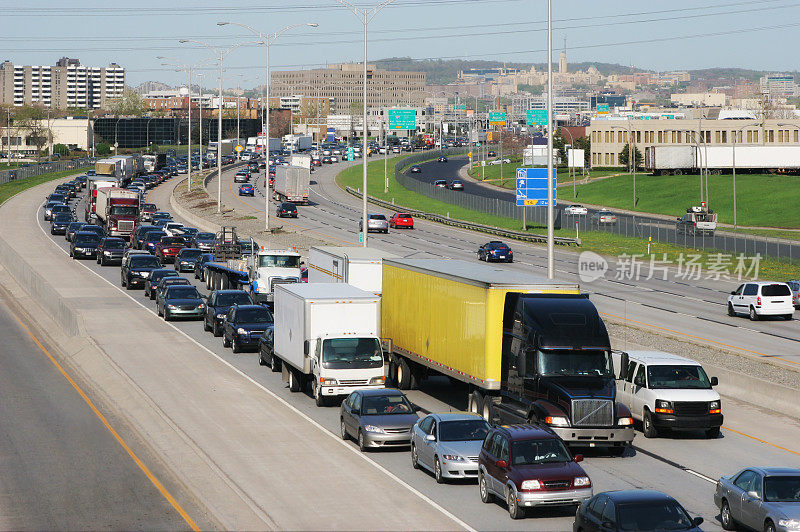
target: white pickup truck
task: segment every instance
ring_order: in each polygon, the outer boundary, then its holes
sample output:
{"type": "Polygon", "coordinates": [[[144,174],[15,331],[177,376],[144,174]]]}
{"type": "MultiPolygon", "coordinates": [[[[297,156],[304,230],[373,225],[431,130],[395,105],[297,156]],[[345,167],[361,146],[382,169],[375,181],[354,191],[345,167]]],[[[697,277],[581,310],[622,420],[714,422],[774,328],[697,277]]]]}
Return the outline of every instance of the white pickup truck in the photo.
{"type": "Polygon", "coordinates": [[[694,206],[687,209],[686,214],[677,219],[676,228],[679,234],[680,232],[693,235],[706,235],[713,236],[717,226],[717,214],[705,206],[694,206]]]}

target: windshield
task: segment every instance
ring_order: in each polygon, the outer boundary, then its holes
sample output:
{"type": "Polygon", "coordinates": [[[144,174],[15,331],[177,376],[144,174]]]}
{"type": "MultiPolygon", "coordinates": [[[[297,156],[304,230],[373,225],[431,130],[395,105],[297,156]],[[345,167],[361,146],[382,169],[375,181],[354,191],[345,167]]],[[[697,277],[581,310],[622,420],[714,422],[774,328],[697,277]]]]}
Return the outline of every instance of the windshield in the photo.
{"type": "Polygon", "coordinates": [[[147,242],[159,242],[164,235],[166,234],[160,231],[155,231],[157,232],[148,232],[145,238],[147,242]]]}
{"type": "Polygon", "coordinates": [[[186,250],[181,253],[180,256],[181,259],[198,259],[202,256],[202,251],[194,249],[190,249],[192,250],[186,250]]]}
{"type": "Polygon", "coordinates": [[[572,458],[562,442],[558,439],[547,439],[545,440],[518,440],[512,442],[511,453],[512,464],[517,465],[527,465],[549,463],[557,463],[570,462],[572,458]]]}
{"type": "Polygon", "coordinates": [[[179,286],[177,287],[170,287],[167,291],[166,295],[166,299],[199,299],[199,294],[196,288],[191,286],[187,287],[183,286],[179,286]]]}
{"type": "Polygon", "coordinates": [[[180,237],[162,237],[161,239],[161,243],[167,245],[182,245],[186,242],[180,237]]]}
{"type": "Polygon", "coordinates": [[[240,323],[272,323],[273,319],[271,314],[267,308],[263,307],[261,308],[241,308],[236,311],[236,321],[240,323]]]}
{"type": "Polygon", "coordinates": [[[253,303],[249,295],[243,292],[239,292],[237,293],[222,293],[217,295],[215,305],[219,307],[229,307],[235,304],[251,304],[253,303]]]}
{"type": "Polygon", "coordinates": [[[60,223],[68,222],[72,222],[72,215],[67,213],[60,213],[55,216],[54,219],[55,222],[62,222],[60,223]]]}
{"type": "Polygon", "coordinates": [[[538,360],[539,374],[546,375],[612,377],[613,367],[610,353],[602,351],[538,351],[538,360]]]}
{"type": "Polygon", "coordinates": [[[103,243],[104,248],[109,249],[122,249],[126,247],[124,241],[120,240],[108,240],[103,243]]]}
{"type": "Polygon", "coordinates": [[[764,499],[768,502],[792,502],[796,503],[800,502],[800,476],[766,476],[764,482],[764,499]]]}
{"type": "Polygon", "coordinates": [[[195,235],[196,240],[212,240],[216,238],[214,233],[200,232],[195,235]]]}
{"type": "Polygon", "coordinates": [[[152,272],[150,279],[155,282],[163,278],[168,277],[176,277],[179,275],[177,271],[171,270],[161,270],[152,272]]]}
{"type": "Polygon", "coordinates": [[[121,205],[111,206],[110,214],[115,215],[129,215],[134,216],[138,215],[138,208],[134,206],[121,205]]]}
{"type": "Polygon", "coordinates": [[[682,507],[674,501],[667,500],[662,502],[652,502],[637,504],[622,505],[618,507],[618,515],[619,529],[627,531],[683,530],[694,527],[691,518],[682,507]]]}
{"type": "Polygon", "coordinates": [[[259,267],[269,267],[292,268],[299,268],[300,262],[300,257],[296,256],[272,255],[263,255],[259,257],[259,267]]]}
{"type": "Polygon", "coordinates": [[[153,256],[135,256],[130,258],[130,264],[129,262],[131,268],[158,268],[161,266],[157,258],[153,256]]]}
{"type": "Polygon", "coordinates": [[[468,419],[467,420],[449,421],[443,421],[439,423],[439,437],[441,441],[471,441],[484,440],[489,430],[489,425],[484,419],[468,419]]]}
{"type": "Polygon", "coordinates": [[[404,395],[394,395],[390,396],[363,396],[362,415],[379,415],[410,414],[414,411],[404,395]]]}
{"type": "Polygon", "coordinates": [[[710,381],[702,367],[690,365],[665,365],[663,366],[648,366],[648,381],[651,389],[685,389],[689,388],[704,389],[711,389],[710,381]]]}
{"type": "Polygon", "coordinates": [[[182,227],[181,230],[184,236],[185,235],[195,235],[199,231],[195,228],[182,227]]]}
{"type": "Polygon", "coordinates": [[[76,246],[87,245],[91,245],[91,244],[95,245],[99,244],[100,238],[98,235],[92,234],[80,234],[75,237],[74,243],[75,241],[76,246]]]}
{"type": "Polygon", "coordinates": [[[382,353],[378,339],[374,338],[345,338],[341,339],[328,339],[323,341],[322,348],[322,367],[329,369],[361,369],[382,367],[384,362],[382,353]]]}

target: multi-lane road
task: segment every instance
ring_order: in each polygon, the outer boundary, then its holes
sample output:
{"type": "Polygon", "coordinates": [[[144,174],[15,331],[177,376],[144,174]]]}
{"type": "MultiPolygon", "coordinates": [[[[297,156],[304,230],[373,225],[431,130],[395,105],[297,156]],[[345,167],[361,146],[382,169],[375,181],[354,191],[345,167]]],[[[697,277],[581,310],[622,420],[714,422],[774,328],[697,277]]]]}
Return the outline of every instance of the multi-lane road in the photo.
{"type": "MultiPolygon", "coordinates": [[[[598,490],[650,487],[674,494],[691,512],[706,518],[706,529],[717,528],[716,511],[711,498],[714,478],[751,464],[799,466],[800,450],[797,445],[800,426],[794,419],[762,411],[734,400],[725,400],[724,407],[726,421],[721,438],[710,441],[696,435],[646,441],[640,433],[624,458],[613,458],[598,452],[589,453],[585,466],[598,490]]],[[[571,527],[571,511],[549,510],[535,513],[537,517],[520,522],[510,521],[502,505],[480,505],[476,486],[471,484],[437,485],[429,475],[412,469],[407,451],[370,453],[369,457],[429,500],[475,529],[565,529],[571,527]]],[[[626,305],[637,321],[659,318],[655,308],[679,299],[689,307],[721,319],[716,296],[723,291],[712,283],[691,283],[669,287],[649,281],[657,287],[618,286],[610,282],[593,290],[593,298],[604,313],[615,312],[623,317],[626,305]],[[709,292],[706,304],[701,304],[690,297],[702,290],[709,292]],[[611,297],[601,298],[605,290],[611,297]],[[630,300],[627,304],[615,298],[630,300]]],[[[316,408],[310,396],[290,393],[279,376],[258,365],[256,354],[235,354],[221,346],[221,340],[204,331],[200,322],[175,322],[175,329],[193,338],[204,350],[197,355],[219,357],[312,419],[327,431],[335,434],[338,429],[338,410],[334,408],[316,408]]],[[[339,191],[332,181],[336,168],[326,168],[315,172],[314,205],[301,209],[301,219],[282,222],[294,225],[327,241],[354,244],[359,213],[352,205],[355,201],[339,191]]],[[[407,256],[438,256],[474,260],[473,249],[482,236],[419,221],[415,230],[370,236],[371,245],[407,256]]],[[[411,399],[426,410],[443,410],[463,407],[465,394],[448,386],[445,380],[431,380],[422,389],[409,392],[411,399]]],[[[240,210],[256,212],[263,209],[263,198],[239,198],[232,183],[232,171],[223,174],[224,202],[240,210]]],[[[515,245],[519,258],[511,267],[541,272],[541,251],[534,246],[515,245]]],[[[119,267],[99,267],[92,261],[80,263],[95,274],[86,272],[85,282],[119,284],[119,267]]],[[[575,258],[573,252],[559,251],[559,276],[575,276],[575,258]]],[[[150,310],[151,320],[158,320],[154,307],[139,291],[125,293],[130,305],[142,305],[150,310]]],[[[166,184],[152,191],[148,199],[163,208],[167,206],[171,184],[166,184]]],[[[685,331],[707,321],[682,314],[685,331]]],[[[67,249],[63,237],[52,237],[53,245],[67,249]]],[[[763,346],[770,337],[767,330],[757,345],[763,346]]],[[[727,342],[743,340],[748,334],[732,340],[729,332],[727,342]]],[[[787,352],[787,364],[793,363],[792,353],[787,352]]],[[[753,325],[769,327],[769,322],[753,325]]],[[[776,337],[775,342],[791,341],[776,337]]],[[[46,227],[38,215],[39,225],[46,227]]],[[[659,311],[668,316],[676,313],[659,311]]],[[[737,325],[729,328],[738,333],[737,325]]]]}

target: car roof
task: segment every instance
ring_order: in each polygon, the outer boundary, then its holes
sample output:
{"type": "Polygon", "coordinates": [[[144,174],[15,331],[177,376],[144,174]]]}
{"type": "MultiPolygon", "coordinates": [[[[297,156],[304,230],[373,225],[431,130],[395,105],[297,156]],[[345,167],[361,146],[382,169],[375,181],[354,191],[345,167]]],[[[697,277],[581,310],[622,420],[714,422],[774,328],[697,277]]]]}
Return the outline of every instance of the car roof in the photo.
{"type": "Polygon", "coordinates": [[[645,364],[651,365],[654,364],[671,364],[678,363],[686,365],[693,365],[700,366],[700,363],[691,359],[667,352],[657,351],[638,351],[632,350],[627,352],[631,360],[636,360],[645,364]]]}
{"type": "Polygon", "coordinates": [[[470,412],[462,411],[456,411],[454,412],[436,412],[429,414],[438,420],[443,421],[456,421],[478,419],[484,419],[480,414],[470,412]]]}
{"type": "Polygon", "coordinates": [[[529,424],[514,424],[512,425],[504,425],[495,427],[496,430],[505,434],[513,440],[549,439],[558,439],[558,436],[548,428],[529,424]]]}
{"type": "Polygon", "coordinates": [[[243,293],[248,294],[248,292],[244,290],[236,289],[218,289],[220,290],[215,290],[211,292],[214,294],[226,294],[239,293],[243,293]]]}
{"type": "Polygon", "coordinates": [[[745,284],[755,284],[760,286],[769,285],[773,285],[778,284],[783,285],[787,284],[785,282],[775,281],[749,281],[745,284]]]}
{"type": "Polygon", "coordinates": [[[781,467],[748,467],[748,469],[759,472],[765,476],[800,476],[800,469],[789,468],[781,467]]]}
{"type": "Polygon", "coordinates": [[[613,500],[616,504],[623,503],[654,502],[659,501],[670,500],[675,501],[675,499],[669,495],[655,490],[635,489],[630,490],[618,490],[605,492],[603,493],[613,500]]]}
{"type": "Polygon", "coordinates": [[[404,394],[400,390],[392,388],[380,388],[376,389],[369,389],[357,390],[364,396],[403,396],[404,394]]]}
{"type": "Polygon", "coordinates": [[[263,305],[257,304],[242,304],[238,305],[235,305],[237,309],[263,309],[268,311],[269,309],[263,305]]]}

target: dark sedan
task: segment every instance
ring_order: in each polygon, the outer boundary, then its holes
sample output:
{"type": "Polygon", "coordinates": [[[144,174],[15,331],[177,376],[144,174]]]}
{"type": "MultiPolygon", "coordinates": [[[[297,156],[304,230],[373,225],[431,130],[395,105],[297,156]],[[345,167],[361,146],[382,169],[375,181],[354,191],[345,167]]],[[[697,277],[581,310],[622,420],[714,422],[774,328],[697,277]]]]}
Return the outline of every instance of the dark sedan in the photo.
{"type": "Polygon", "coordinates": [[[75,235],[71,243],[70,251],[70,255],[73,259],[86,258],[96,258],[97,250],[100,240],[100,236],[92,232],[88,232],[79,231],[75,235]]]}
{"type": "Polygon", "coordinates": [[[163,315],[165,322],[175,318],[187,318],[202,319],[205,309],[205,303],[202,296],[194,286],[176,285],[167,287],[161,295],[160,293],[157,302],[157,311],[159,316],[163,315]]]}
{"type": "Polygon", "coordinates": [[[51,222],[50,233],[54,235],[58,234],[65,235],[67,231],[68,227],[74,220],[72,214],[62,213],[58,213],[52,218],[51,222]]]}
{"type": "Polygon", "coordinates": [[[146,250],[150,253],[155,254],[156,245],[161,242],[162,238],[167,236],[163,230],[157,229],[159,230],[150,231],[145,234],[142,244],[140,249],[146,250]]]}
{"type": "Polygon", "coordinates": [[[700,531],[699,525],[704,521],[702,517],[692,518],[684,508],[671,496],[657,491],[638,489],[614,491],[600,493],[585,501],[578,508],[573,526],[573,531],[675,531],[700,531]]]}
{"type": "Polygon", "coordinates": [[[513,252],[509,246],[500,241],[491,241],[481,246],[480,246],[477,252],[478,260],[483,260],[487,262],[493,261],[498,262],[513,262],[513,252]]]}
{"type": "Polygon", "coordinates": [[[122,238],[116,237],[105,237],[100,242],[97,252],[97,263],[103,266],[110,264],[117,264],[121,263],[124,253],[127,248],[127,244],[122,238]]]}
{"type": "Polygon", "coordinates": [[[288,202],[284,202],[277,207],[276,216],[280,218],[287,217],[298,218],[298,211],[296,205],[288,202]]]}
{"type": "Polygon", "coordinates": [[[201,258],[203,254],[202,250],[195,248],[182,248],[175,257],[174,262],[175,270],[179,272],[188,271],[195,271],[197,267],[197,263],[201,258]]]}
{"type": "Polygon", "coordinates": [[[422,172],[421,167],[417,165],[413,165],[410,169],[410,173],[420,173],[422,172]]]}
{"type": "Polygon", "coordinates": [[[362,453],[371,448],[394,447],[409,447],[411,440],[411,430],[418,418],[411,404],[403,393],[397,389],[379,388],[358,390],[351,393],[342,403],[340,411],[340,435],[342,439],[355,438],[362,453]]]}
{"type": "Polygon", "coordinates": [[[260,338],[258,347],[259,355],[259,364],[269,366],[273,372],[277,372],[281,371],[281,360],[274,356],[274,324],[270,324],[260,338]]]}
{"type": "Polygon", "coordinates": [[[102,238],[106,236],[106,233],[104,228],[100,226],[93,224],[87,224],[82,226],[80,230],[82,232],[92,232],[98,235],[98,237],[102,238]]]}
{"type": "Polygon", "coordinates": [[[140,225],[135,229],[130,238],[131,248],[134,249],[143,249],[143,244],[147,233],[151,231],[158,231],[159,229],[154,226],[150,225],[140,225]]]}
{"type": "Polygon", "coordinates": [[[249,293],[242,290],[216,290],[209,294],[204,320],[204,330],[213,332],[214,337],[222,336],[223,330],[223,322],[230,308],[235,305],[251,305],[254,303],[249,293]]]}
{"type": "Polygon", "coordinates": [[[145,290],[144,295],[151,300],[155,300],[156,296],[156,289],[161,281],[163,279],[167,277],[179,277],[179,274],[175,270],[163,268],[159,268],[151,271],[149,276],[145,283],[145,290]]]}
{"type": "Polygon", "coordinates": [[[198,248],[204,251],[213,251],[215,247],[216,243],[216,234],[209,232],[199,232],[194,235],[192,240],[191,247],[198,248]]]}
{"type": "Polygon", "coordinates": [[[441,156],[438,158],[438,162],[440,162],[444,163],[448,162],[448,160],[446,156],[441,156]]]}
{"type": "Polygon", "coordinates": [[[258,347],[259,340],[266,330],[267,326],[272,325],[274,320],[272,315],[266,307],[261,305],[234,305],[229,309],[223,324],[223,347],[232,347],[233,353],[238,353],[245,349],[254,349],[258,347]]]}
{"type": "Polygon", "coordinates": [[[83,226],[88,225],[84,222],[73,221],[69,224],[65,233],[65,238],[68,242],[71,241],[77,231],[78,232],[83,226]]]}
{"type": "Polygon", "coordinates": [[[194,273],[194,278],[203,281],[205,280],[205,271],[204,267],[206,263],[214,261],[214,255],[211,253],[203,253],[196,263],[194,273]]]}

